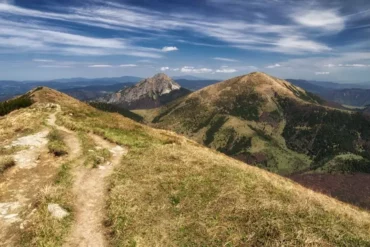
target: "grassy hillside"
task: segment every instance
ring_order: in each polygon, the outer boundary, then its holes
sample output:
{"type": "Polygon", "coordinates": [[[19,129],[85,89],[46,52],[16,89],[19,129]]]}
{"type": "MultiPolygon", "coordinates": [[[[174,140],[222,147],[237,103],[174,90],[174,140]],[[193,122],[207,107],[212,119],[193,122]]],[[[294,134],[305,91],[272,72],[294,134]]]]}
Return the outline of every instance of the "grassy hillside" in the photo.
{"type": "MultiPolygon", "coordinates": [[[[344,153],[351,153],[362,156],[367,159],[370,154],[370,138],[369,131],[370,122],[361,114],[353,114],[348,111],[336,110],[321,105],[322,99],[295,86],[286,81],[275,78],[262,73],[253,73],[248,75],[234,78],[205,88],[186,97],[161,108],[152,121],[154,125],[161,128],[170,129],[188,136],[200,143],[236,158],[280,174],[288,174],[315,169],[323,165],[337,155],[344,153]]],[[[369,168],[367,164],[361,171],[367,171],[369,168]]]]}
{"type": "MultiPolygon", "coordinates": [[[[106,232],[107,242],[114,246],[313,246],[370,246],[370,216],[368,212],[360,210],[318,193],[306,189],[287,179],[241,162],[202,146],[193,141],[168,131],[152,129],[117,114],[103,112],[60,93],[49,89],[42,89],[33,94],[34,105],[41,113],[43,104],[56,103],[61,106],[61,111],[57,116],[57,123],[69,129],[69,134],[78,133],[82,135],[93,133],[115,143],[127,147],[129,151],[112,175],[107,178],[105,220],[102,231],[106,232]]],[[[77,198],[70,196],[71,172],[78,168],[71,164],[60,167],[61,172],[57,177],[58,195],[69,195],[57,200],[62,202],[68,198],[67,206],[71,213],[66,222],[52,219],[42,205],[37,207],[35,215],[44,216],[35,221],[32,229],[18,230],[28,232],[22,243],[46,246],[51,243],[55,246],[62,245],[76,219],[74,217],[77,198]]],[[[12,112],[12,116],[26,114],[30,109],[12,112]]],[[[0,121],[1,126],[7,118],[2,117],[0,121]]],[[[49,196],[45,200],[49,202],[54,199],[49,196]]],[[[246,139],[234,139],[244,143],[246,139]]],[[[41,114],[47,118],[47,111],[41,114]]],[[[219,124],[225,120],[221,118],[219,124]]]]}

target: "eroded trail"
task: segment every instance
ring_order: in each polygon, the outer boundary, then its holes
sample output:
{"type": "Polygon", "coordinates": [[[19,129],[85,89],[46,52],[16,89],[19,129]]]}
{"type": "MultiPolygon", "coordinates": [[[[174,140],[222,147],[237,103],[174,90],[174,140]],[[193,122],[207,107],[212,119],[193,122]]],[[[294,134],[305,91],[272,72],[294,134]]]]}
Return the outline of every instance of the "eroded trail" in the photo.
{"type": "Polygon", "coordinates": [[[91,169],[83,167],[78,168],[75,173],[75,181],[73,191],[76,197],[76,216],[75,223],[72,229],[70,237],[67,240],[65,246],[81,246],[83,247],[106,246],[103,223],[104,217],[105,196],[106,188],[105,179],[113,170],[114,166],[119,164],[123,155],[127,153],[127,150],[119,146],[114,145],[95,135],[91,135],[96,144],[101,147],[109,150],[112,154],[111,162],[110,160],[97,169],[91,169]]]}
{"type": "MultiPolygon", "coordinates": [[[[110,175],[113,170],[114,166],[119,164],[122,156],[126,154],[127,150],[119,146],[112,144],[100,137],[92,134],[90,136],[98,147],[104,148],[110,151],[112,155],[111,160],[106,162],[97,169],[94,169],[81,166],[75,166],[73,173],[75,181],[73,187],[73,193],[76,199],[75,204],[76,204],[75,221],[70,234],[65,243],[64,246],[77,246],[84,247],[105,246],[106,244],[104,233],[105,231],[103,226],[106,188],[105,178],[110,175]]],[[[65,142],[71,150],[75,150],[75,157],[79,154],[81,149],[78,138],[76,133],[56,124],[56,117],[54,113],[49,119],[49,124],[62,131],[67,132],[70,138],[66,138],[65,142]]],[[[58,107],[56,112],[60,112],[60,107],[58,107]]]]}

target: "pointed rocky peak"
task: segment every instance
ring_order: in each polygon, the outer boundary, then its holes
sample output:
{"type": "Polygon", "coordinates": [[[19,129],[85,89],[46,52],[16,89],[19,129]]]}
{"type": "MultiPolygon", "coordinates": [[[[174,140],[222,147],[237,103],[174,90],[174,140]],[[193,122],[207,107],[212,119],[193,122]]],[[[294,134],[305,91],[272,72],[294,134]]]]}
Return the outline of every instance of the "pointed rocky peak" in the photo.
{"type": "Polygon", "coordinates": [[[139,88],[145,92],[145,93],[149,93],[149,92],[160,95],[167,94],[175,90],[177,90],[181,88],[181,86],[164,73],[159,73],[150,78],[145,79],[142,81],[136,86],[135,87],[139,88]]]}

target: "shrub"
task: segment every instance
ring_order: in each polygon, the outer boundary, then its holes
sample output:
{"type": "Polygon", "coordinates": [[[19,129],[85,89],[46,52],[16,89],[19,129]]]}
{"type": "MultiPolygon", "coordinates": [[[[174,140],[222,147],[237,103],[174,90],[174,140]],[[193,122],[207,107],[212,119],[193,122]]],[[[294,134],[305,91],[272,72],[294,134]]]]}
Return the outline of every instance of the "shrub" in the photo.
{"type": "Polygon", "coordinates": [[[0,174],[4,172],[7,169],[15,165],[15,163],[13,159],[13,158],[6,156],[1,158],[0,159],[0,174]]]}
{"type": "Polygon", "coordinates": [[[11,112],[18,109],[27,107],[33,104],[33,102],[29,95],[23,95],[23,96],[12,99],[9,100],[4,102],[0,102],[0,116],[2,116],[6,115],[11,112]]]}
{"type": "Polygon", "coordinates": [[[49,152],[54,154],[56,156],[62,156],[68,154],[68,150],[66,144],[65,144],[59,131],[55,129],[53,129],[48,135],[47,137],[49,140],[48,146],[49,152]]]}

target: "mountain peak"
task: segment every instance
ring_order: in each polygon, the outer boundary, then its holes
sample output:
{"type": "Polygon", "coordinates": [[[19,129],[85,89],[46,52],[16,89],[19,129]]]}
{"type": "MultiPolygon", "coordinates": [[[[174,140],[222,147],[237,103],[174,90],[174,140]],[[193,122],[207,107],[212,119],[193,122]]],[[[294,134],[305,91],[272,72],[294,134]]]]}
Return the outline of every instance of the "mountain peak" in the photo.
{"type": "Polygon", "coordinates": [[[155,79],[170,80],[172,80],[167,74],[163,73],[158,73],[156,74],[151,78],[155,79]]]}
{"type": "Polygon", "coordinates": [[[112,95],[108,102],[121,105],[129,109],[150,108],[157,107],[168,102],[172,100],[190,93],[187,89],[183,89],[180,85],[164,73],[158,73],[152,77],[144,79],[137,84],[131,87],[122,90],[112,95]]]}
{"type": "Polygon", "coordinates": [[[182,87],[164,73],[159,73],[150,78],[145,79],[138,83],[138,84],[134,86],[139,89],[145,93],[150,93],[161,96],[162,95],[167,94],[173,91],[174,90],[178,90],[182,87]]]}

